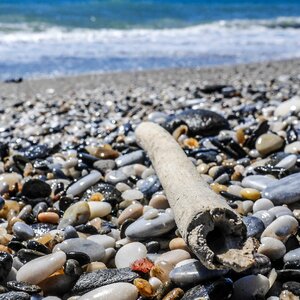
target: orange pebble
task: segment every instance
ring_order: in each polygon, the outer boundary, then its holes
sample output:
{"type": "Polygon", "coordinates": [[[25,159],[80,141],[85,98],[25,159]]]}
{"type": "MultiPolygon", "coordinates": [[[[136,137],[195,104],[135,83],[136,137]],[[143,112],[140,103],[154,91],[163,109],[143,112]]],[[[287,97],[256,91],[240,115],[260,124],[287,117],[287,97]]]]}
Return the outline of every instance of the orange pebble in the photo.
{"type": "Polygon", "coordinates": [[[59,220],[59,217],[57,213],[53,212],[43,212],[38,215],[38,220],[43,223],[46,223],[57,224],[59,220]]]}

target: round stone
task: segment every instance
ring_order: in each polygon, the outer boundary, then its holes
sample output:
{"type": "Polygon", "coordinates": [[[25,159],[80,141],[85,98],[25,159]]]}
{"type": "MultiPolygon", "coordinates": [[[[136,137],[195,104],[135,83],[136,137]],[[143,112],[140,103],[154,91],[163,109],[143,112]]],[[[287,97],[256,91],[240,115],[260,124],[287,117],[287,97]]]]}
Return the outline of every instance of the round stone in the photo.
{"type": "Polygon", "coordinates": [[[265,237],[261,239],[261,244],[259,248],[258,247],[258,252],[267,256],[272,260],[276,260],[280,258],[284,255],[286,251],[286,247],[285,246],[280,240],[270,237],[265,237]]]}
{"type": "Polygon", "coordinates": [[[253,206],[253,213],[255,213],[259,211],[266,210],[267,210],[274,207],[274,206],[273,202],[268,199],[264,198],[263,198],[256,200],[253,206]]]}
{"type": "Polygon", "coordinates": [[[16,222],[13,226],[13,232],[18,239],[23,240],[27,240],[33,238],[35,234],[34,233],[33,229],[28,225],[26,223],[20,222],[16,222]]]}
{"type": "Polygon", "coordinates": [[[284,144],[284,140],[282,138],[275,134],[271,133],[267,133],[262,135],[257,139],[256,144],[256,150],[262,155],[267,155],[275,151],[280,149],[283,145],[284,144]]]}
{"type": "Polygon", "coordinates": [[[121,248],[119,250],[116,254],[115,259],[115,264],[117,268],[124,268],[128,267],[135,261],[142,258],[145,258],[147,254],[147,250],[145,246],[142,243],[138,242],[134,242],[127,244],[121,248]]]}
{"type": "Polygon", "coordinates": [[[254,201],[260,198],[261,196],[260,192],[258,190],[251,188],[245,188],[240,191],[241,196],[245,199],[252,200],[254,201]]]}

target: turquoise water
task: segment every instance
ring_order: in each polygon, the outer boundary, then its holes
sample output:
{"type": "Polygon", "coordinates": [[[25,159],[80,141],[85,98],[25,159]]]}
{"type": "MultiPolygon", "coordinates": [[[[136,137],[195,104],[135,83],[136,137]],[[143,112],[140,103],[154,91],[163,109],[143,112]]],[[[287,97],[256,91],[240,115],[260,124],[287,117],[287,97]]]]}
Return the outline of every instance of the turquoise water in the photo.
{"type": "Polygon", "coordinates": [[[226,64],[296,57],[300,57],[300,0],[281,1],[277,0],[256,1],[242,0],[186,1],[172,0],[156,1],[120,0],[104,1],[88,0],[84,1],[70,0],[35,1],[31,0],[0,0],[0,79],[20,76],[29,77],[66,75],[82,73],[174,67],[187,67],[226,64]]]}

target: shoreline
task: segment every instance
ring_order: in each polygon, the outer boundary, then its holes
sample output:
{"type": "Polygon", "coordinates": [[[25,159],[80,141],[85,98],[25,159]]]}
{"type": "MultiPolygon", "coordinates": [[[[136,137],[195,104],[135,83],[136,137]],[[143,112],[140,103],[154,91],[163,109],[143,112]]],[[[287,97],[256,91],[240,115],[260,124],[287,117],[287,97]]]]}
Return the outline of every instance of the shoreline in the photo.
{"type": "Polygon", "coordinates": [[[82,93],[94,95],[98,93],[106,94],[112,91],[122,94],[130,93],[134,90],[142,88],[150,91],[144,91],[145,95],[152,91],[160,93],[165,89],[172,87],[182,89],[182,85],[196,87],[202,87],[207,84],[224,84],[235,85],[242,79],[252,83],[258,80],[267,81],[283,75],[292,76],[298,76],[300,73],[300,59],[290,59],[288,60],[274,61],[255,63],[209,67],[164,69],[158,70],[136,71],[86,74],[82,75],[59,77],[24,80],[22,83],[0,83],[0,98],[4,106],[9,106],[14,103],[33,99],[41,97],[45,97],[50,100],[52,98],[60,98],[67,99],[74,96],[76,97],[82,93]]]}

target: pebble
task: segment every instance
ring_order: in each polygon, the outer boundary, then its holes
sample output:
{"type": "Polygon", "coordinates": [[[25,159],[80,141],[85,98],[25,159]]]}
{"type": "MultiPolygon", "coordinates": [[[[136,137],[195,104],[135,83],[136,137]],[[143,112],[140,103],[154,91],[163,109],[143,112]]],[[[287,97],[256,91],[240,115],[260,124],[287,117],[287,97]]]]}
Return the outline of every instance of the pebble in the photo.
{"type": "Polygon", "coordinates": [[[285,153],[298,154],[300,153],[300,141],[295,141],[297,142],[294,142],[285,146],[284,151],[285,153]]]}
{"type": "Polygon", "coordinates": [[[122,225],[123,224],[125,220],[130,219],[136,219],[140,217],[143,213],[143,207],[142,205],[138,203],[134,203],[129,206],[123,211],[122,212],[118,218],[118,224],[122,225]]]}
{"type": "Polygon", "coordinates": [[[292,112],[294,112],[296,113],[300,111],[300,98],[299,96],[295,96],[288,100],[281,103],[276,109],[274,113],[275,116],[285,116],[292,112]]]}
{"type": "Polygon", "coordinates": [[[105,202],[95,201],[90,201],[86,203],[88,203],[90,214],[90,219],[95,219],[93,218],[99,217],[101,218],[106,216],[110,214],[112,210],[112,208],[110,204],[105,202]]]}
{"type": "Polygon", "coordinates": [[[188,286],[192,284],[197,284],[201,282],[201,281],[210,280],[214,278],[216,278],[226,274],[229,271],[225,270],[210,270],[204,267],[200,262],[201,261],[193,261],[195,262],[188,263],[178,267],[177,266],[171,271],[169,275],[171,280],[177,285],[181,287],[188,286]]]}
{"type": "Polygon", "coordinates": [[[258,218],[254,216],[245,216],[247,217],[243,217],[243,221],[247,228],[247,237],[254,237],[259,238],[265,228],[263,221],[258,218]]]}
{"type": "Polygon", "coordinates": [[[104,247],[105,249],[110,248],[114,248],[115,246],[116,240],[114,238],[107,235],[102,235],[99,234],[95,235],[90,235],[88,238],[87,236],[87,240],[90,240],[95,242],[104,247]]]}
{"type": "Polygon", "coordinates": [[[240,279],[234,282],[234,290],[233,299],[237,300],[241,299],[248,300],[265,297],[270,287],[268,278],[260,274],[258,275],[251,275],[243,277],[240,279]]]}
{"type": "Polygon", "coordinates": [[[165,212],[159,212],[158,216],[153,219],[147,220],[142,217],[137,220],[127,227],[125,234],[127,237],[133,240],[147,239],[153,237],[160,236],[165,233],[169,232],[171,230],[175,227],[175,223],[173,215],[169,213],[165,212]]]}
{"type": "Polygon", "coordinates": [[[177,237],[178,238],[174,238],[169,242],[169,246],[170,250],[181,249],[187,251],[189,251],[189,249],[183,238],[177,237]]]}
{"type": "Polygon", "coordinates": [[[138,150],[121,156],[119,157],[115,160],[116,164],[118,167],[122,167],[128,165],[130,165],[138,163],[142,163],[144,159],[144,151],[140,150],[138,150]]]}
{"type": "Polygon", "coordinates": [[[136,190],[130,189],[132,190],[127,190],[122,193],[122,198],[125,200],[129,200],[133,201],[135,200],[139,200],[143,199],[144,196],[143,193],[138,190],[136,190]]]}
{"type": "Polygon", "coordinates": [[[297,220],[293,217],[288,215],[284,215],[279,217],[275,220],[269,225],[268,225],[262,234],[261,237],[271,237],[275,238],[284,242],[287,240],[290,235],[296,233],[298,228],[298,224],[297,220]]]}
{"type": "Polygon", "coordinates": [[[116,254],[115,259],[115,264],[117,268],[124,268],[128,267],[135,261],[142,258],[145,258],[147,254],[147,250],[145,246],[142,243],[138,242],[133,242],[128,244],[127,244],[120,248],[116,254]]]}
{"type": "Polygon", "coordinates": [[[127,180],[128,176],[120,170],[114,170],[107,173],[106,173],[105,177],[105,181],[109,183],[116,184],[120,182],[123,182],[127,180]]]}
{"type": "Polygon", "coordinates": [[[267,133],[262,135],[257,139],[256,144],[256,150],[262,155],[267,155],[273,152],[278,150],[283,146],[284,142],[284,141],[282,138],[275,134],[271,133],[267,133]]]}
{"type": "Polygon", "coordinates": [[[129,283],[123,283],[119,282],[119,283],[110,284],[103,287],[98,288],[92,291],[85,294],[77,300],[108,300],[106,299],[115,300],[136,300],[138,296],[138,291],[135,286],[129,283]]]}
{"type": "Polygon", "coordinates": [[[38,214],[38,217],[37,217],[40,222],[45,223],[58,224],[59,220],[59,215],[57,213],[53,212],[43,212],[38,214]]]}
{"type": "Polygon", "coordinates": [[[53,248],[53,252],[60,251],[67,253],[72,251],[85,253],[86,254],[90,257],[90,261],[101,261],[105,254],[105,250],[103,246],[100,245],[92,240],[90,240],[82,238],[73,238],[65,240],[61,243],[59,243],[53,248]]]}
{"type": "Polygon", "coordinates": [[[258,249],[258,253],[259,253],[263,254],[267,256],[272,260],[276,260],[282,257],[286,252],[286,248],[284,244],[280,240],[270,237],[265,237],[261,239],[261,244],[258,249]]]}
{"type": "Polygon", "coordinates": [[[156,264],[159,262],[163,261],[170,264],[175,265],[180,262],[187,259],[190,259],[191,257],[190,253],[184,250],[180,249],[176,249],[164,253],[159,256],[155,261],[155,265],[156,264]]]}
{"type": "Polygon", "coordinates": [[[300,200],[300,186],[298,183],[300,179],[300,173],[296,173],[285,177],[275,182],[268,185],[262,192],[262,196],[270,200],[275,204],[273,205],[288,204],[293,203],[299,200],[300,200]]]}
{"type": "Polygon", "coordinates": [[[24,292],[22,292],[11,291],[4,293],[0,294],[0,300],[29,300],[31,298],[29,294],[24,292]]]}
{"type": "Polygon", "coordinates": [[[293,250],[292,250],[288,252],[284,255],[283,260],[285,263],[288,262],[300,261],[300,248],[298,248],[293,250]]]}
{"type": "Polygon", "coordinates": [[[253,213],[255,213],[259,211],[265,210],[269,210],[269,209],[274,207],[274,206],[273,202],[268,199],[264,198],[261,198],[254,202],[253,209],[253,213]]]}
{"type": "Polygon", "coordinates": [[[165,209],[169,208],[169,203],[166,197],[166,196],[158,194],[152,197],[149,202],[149,206],[152,206],[153,208],[160,209],[165,209]]]}
{"type": "Polygon", "coordinates": [[[89,220],[91,215],[89,203],[82,201],[80,201],[68,207],[59,223],[58,228],[58,229],[62,229],[69,225],[76,226],[74,225],[79,225],[85,223],[89,220]]]}
{"type": "Polygon", "coordinates": [[[22,188],[22,195],[30,199],[45,198],[50,196],[51,192],[51,188],[48,184],[41,180],[37,179],[31,179],[24,183],[24,184],[22,188]]]}
{"type": "Polygon", "coordinates": [[[240,191],[241,196],[245,199],[252,200],[254,201],[260,198],[261,196],[260,192],[258,190],[251,188],[245,188],[240,191]]]}
{"type": "Polygon", "coordinates": [[[273,183],[276,184],[276,179],[261,175],[252,175],[245,177],[242,181],[242,186],[246,188],[252,188],[261,191],[267,187],[268,185],[273,183]]]}
{"type": "Polygon", "coordinates": [[[30,284],[38,284],[63,266],[66,261],[66,254],[60,250],[56,252],[39,258],[34,259],[27,263],[18,270],[16,280],[26,282],[30,284]]]}
{"type": "Polygon", "coordinates": [[[262,220],[265,226],[266,227],[270,225],[273,221],[275,219],[275,215],[269,211],[265,210],[261,210],[253,214],[253,217],[260,218],[258,219],[262,220]]]}
{"type": "Polygon", "coordinates": [[[75,196],[82,193],[83,192],[89,187],[93,185],[98,182],[101,178],[102,177],[101,173],[95,170],[89,174],[86,176],[85,176],[77,181],[67,189],[66,193],[75,196]]]}
{"type": "Polygon", "coordinates": [[[13,258],[12,257],[9,253],[1,251],[0,252],[0,282],[4,281],[8,275],[11,270],[13,262],[13,258]]]}
{"type": "Polygon", "coordinates": [[[297,161],[297,156],[293,154],[291,155],[290,155],[284,158],[278,163],[274,166],[278,168],[290,169],[294,167],[297,161]]]}
{"type": "Polygon", "coordinates": [[[13,226],[13,232],[18,239],[23,240],[27,240],[33,238],[35,234],[31,227],[25,223],[21,222],[16,222],[13,226]]]}
{"type": "Polygon", "coordinates": [[[124,269],[105,269],[96,271],[89,273],[83,273],[79,278],[73,287],[72,292],[77,295],[81,295],[100,287],[105,286],[116,283],[123,282],[127,282],[129,283],[135,281],[133,280],[139,277],[138,273],[133,272],[128,268],[124,269]]]}

